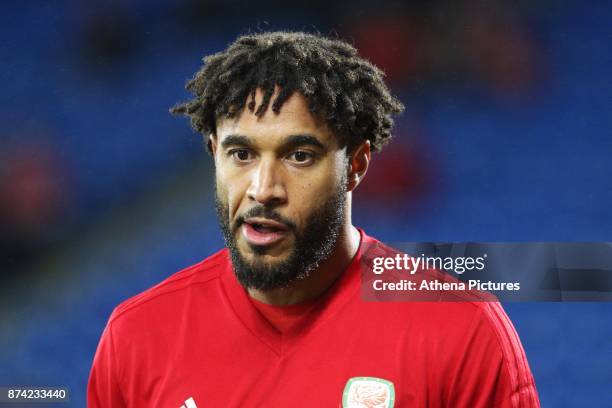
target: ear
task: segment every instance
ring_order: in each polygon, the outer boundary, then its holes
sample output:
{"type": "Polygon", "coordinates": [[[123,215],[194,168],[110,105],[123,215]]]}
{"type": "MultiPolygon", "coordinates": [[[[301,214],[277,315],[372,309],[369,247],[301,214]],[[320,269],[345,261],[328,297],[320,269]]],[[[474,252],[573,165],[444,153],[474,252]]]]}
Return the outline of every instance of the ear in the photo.
{"type": "Polygon", "coordinates": [[[368,168],[371,156],[370,141],[366,140],[355,147],[353,151],[349,156],[349,164],[347,182],[348,183],[347,190],[349,191],[353,191],[365,176],[368,168]]]}
{"type": "Polygon", "coordinates": [[[208,138],[207,146],[209,150],[213,157],[213,159],[216,155],[217,143],[217,138],[215,134],[213,133],[211,133],[208,138]]]}

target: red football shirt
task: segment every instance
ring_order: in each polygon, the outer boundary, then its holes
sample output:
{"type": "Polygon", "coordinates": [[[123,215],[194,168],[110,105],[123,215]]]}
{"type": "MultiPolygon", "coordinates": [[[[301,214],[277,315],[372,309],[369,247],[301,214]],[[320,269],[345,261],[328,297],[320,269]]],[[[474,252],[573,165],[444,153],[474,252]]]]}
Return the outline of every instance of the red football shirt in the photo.
{"type": "Polygon", "coordinates": [[[270,324],[276,328],[279,332],[287,332],[294,324],[299,324],[311,308],[315,307],[318,299],[293,305],[281,306],[267,304],[251,298],[251,302],[270,324]]]}
{"type": "Polygon", "coordinates": [[[360,295],[360,272],[364,269],[367,245],[383,246],[362,232],[360,249],[342,276],[301,318],[293,320],[286,330],[278,331],[258,310],[235,278],[227,250],[221,251],[198,264],[177,273],[158,285],[123,303],[114,310],[101,338],[91,371],[88,387],[88,407],[164,407],[187,408],[226,407],[454,407],[538,407],[539,403],[533,379],[518,336],[501,306],[494,302],[365,302],[360,295]]]}

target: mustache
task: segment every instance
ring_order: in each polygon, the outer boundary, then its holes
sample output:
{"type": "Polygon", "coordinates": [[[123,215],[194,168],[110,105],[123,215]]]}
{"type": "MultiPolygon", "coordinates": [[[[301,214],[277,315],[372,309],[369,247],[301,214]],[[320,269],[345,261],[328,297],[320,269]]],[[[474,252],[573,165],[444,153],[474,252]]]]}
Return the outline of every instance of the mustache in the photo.
{"type": "Polygon", "coordinates": [[[265,218],[284,224],[290,231],[296,231],[297,227],[296,224],[287,218],[284,217],[273,209],[271,208],[259,205],[250,209],[236,218],[234,225],[234,231],[244,224],[246,219],[254,217],[258,217],[265,218]]]}

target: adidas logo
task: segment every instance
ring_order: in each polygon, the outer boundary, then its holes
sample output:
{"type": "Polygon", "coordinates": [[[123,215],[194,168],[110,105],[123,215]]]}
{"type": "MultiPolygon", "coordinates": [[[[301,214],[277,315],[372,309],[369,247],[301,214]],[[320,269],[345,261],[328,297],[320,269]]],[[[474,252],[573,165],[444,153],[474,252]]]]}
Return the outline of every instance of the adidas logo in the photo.
{"type": "Polygon", "coordinates": [[[193,397],[191,397],[186,400],[185,400],[183,405],[180,406],[180,408],[197,408],[197,405],[196,405],[194,400],[193,397]]]}

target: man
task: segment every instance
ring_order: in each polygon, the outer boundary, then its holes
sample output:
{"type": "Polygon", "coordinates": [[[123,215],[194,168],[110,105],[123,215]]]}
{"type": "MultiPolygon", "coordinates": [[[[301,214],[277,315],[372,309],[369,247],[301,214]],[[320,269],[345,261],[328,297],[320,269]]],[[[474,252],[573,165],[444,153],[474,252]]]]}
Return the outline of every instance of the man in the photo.
{"type": "Polygon", "coordinates": [[[361,273],[368,272],[372,254],[395,253],[351,224],[351,194],[366,174],[372,150],[378,151],[389,140],[394,116],[403,108],[383,84],[381,72],[362,58],[346,43],[309,34],[276,32],[241,37],[225,51],[206,58],[204,66],[186,86],[196,97],[172,110],[189,116],[194,128],[205,135],[216,168],[216,207],[227,248],[116,307],[102,336],[92,367],[88,389],[89,407],[418,407],[533,407],[539,405],[533,380],[517,335],[499,304],[488,302],[365,302],[360,296],[361,273]]]}

